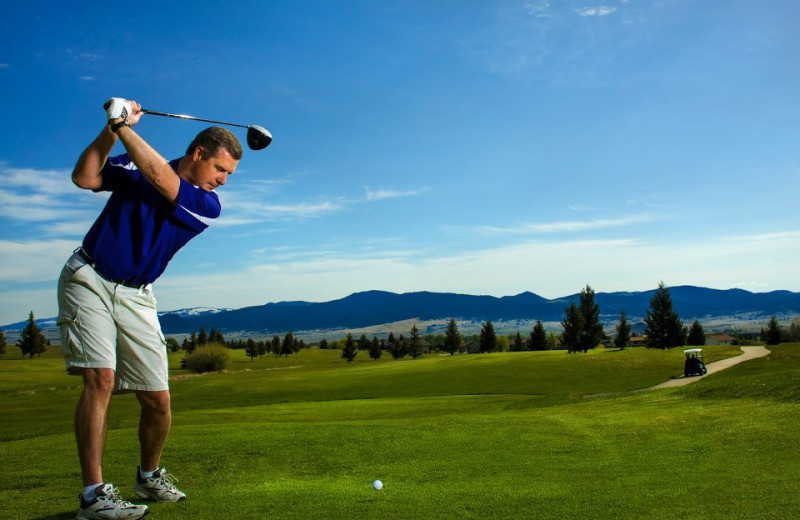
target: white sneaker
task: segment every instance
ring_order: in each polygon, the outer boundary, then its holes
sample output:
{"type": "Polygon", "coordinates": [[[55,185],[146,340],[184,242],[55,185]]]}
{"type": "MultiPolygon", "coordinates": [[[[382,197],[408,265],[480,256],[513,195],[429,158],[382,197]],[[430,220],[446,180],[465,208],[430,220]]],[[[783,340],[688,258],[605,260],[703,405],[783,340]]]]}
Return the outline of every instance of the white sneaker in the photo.
{"type": "Polygon", "coordinates": [[[137,476],[134,491],[140,498],[157,502],[177,502],[185,499],[186,495],[175,487],[172,481],[175,477],[166,473],[165,468],[158,468],[151,478],[143,478],[137,469],[137,476]]]}
{"type": "Polygon", "coordinates": [[[80,504],[80,508],[75,520],[99,520],[134,519],[141,519],[149,513],[149,508],[145,505],[135,505],[121,499],[118,494],[118,489],[114,488],[111,483],[100,485],[96,490],[97,497],[90,501],[86,501],[81,493],[79,494],[80,504]]]}

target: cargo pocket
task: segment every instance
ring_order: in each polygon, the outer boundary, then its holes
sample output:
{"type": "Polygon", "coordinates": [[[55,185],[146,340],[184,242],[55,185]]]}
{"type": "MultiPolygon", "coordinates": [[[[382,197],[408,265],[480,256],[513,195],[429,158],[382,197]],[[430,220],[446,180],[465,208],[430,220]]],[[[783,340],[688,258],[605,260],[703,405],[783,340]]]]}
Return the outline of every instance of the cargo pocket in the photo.
{"type": "Polygon", "coordinates": [[[72,315],[59,316],[57,323],[60,330],[61,344],[63,353],[66,359],[69,360],[81,362],[85,361],[85,350],[82,339],[82,329],[79,311],[72,315]]]}

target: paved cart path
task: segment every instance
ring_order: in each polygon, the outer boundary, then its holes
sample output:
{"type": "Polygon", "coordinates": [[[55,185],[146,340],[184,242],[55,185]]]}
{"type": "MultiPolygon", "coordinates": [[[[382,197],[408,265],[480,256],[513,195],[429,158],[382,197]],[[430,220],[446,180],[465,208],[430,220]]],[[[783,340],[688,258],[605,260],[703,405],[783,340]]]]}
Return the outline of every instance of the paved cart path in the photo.
{"type": "Polygon", "coordinates": [[[656,389],[672,387],[683,386],[698,380],[702,378],[730,367],[739,363],[753,359],[764,357],[770,354],[770,350],[762,346],[751,346],[749,347],[740,347],[744,353],[736,357],[726,359],[712,363],[706,366],[707,370],[707,374],[700,376],[691,376],[687,377],[683,376],[651,387],[648,389],[656,389]]]}

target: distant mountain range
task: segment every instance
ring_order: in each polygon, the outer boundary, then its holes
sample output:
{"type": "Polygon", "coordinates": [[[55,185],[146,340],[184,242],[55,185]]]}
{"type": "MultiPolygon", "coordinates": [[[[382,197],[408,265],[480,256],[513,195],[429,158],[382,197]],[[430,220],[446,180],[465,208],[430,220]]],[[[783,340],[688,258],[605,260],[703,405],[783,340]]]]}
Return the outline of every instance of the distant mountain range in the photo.
{"type": "MultiPolygon", "coordinates": [[[[321,303],[312,303],[299,301],[274,303],[238,309],[189,315],[184,312],[164,312],[160,317],[163,330],[169,335],[214,327],[224,333],[235,332],[274,333],[290,331],[361,328],[411,319],[434,320],[454,317],[458,319],[503,321],[524,320],[560,321],[571,301],[579,302],[579,294],[549,300],[529,292],[503,297],[480,296],[446,293],[418,292],[401,294],[379,291],[367,291],[353,294],[342,299],[321,303]]],[[[674,308],[684,322],[700,319],[735,316],[744,319],[766,319],[773,314],[783,316],[800,314],[800,294],[788,291],[775,291],[767,293],[754,293],[739,289],[719,290],[690,286],[670,287],[674,308]]],[[[623,308],[630,321],[639,321],[646,314],[655,290],[640,292],[595,293],[595,301],[599,306],[602,319],[609,322],[617,320],[623,308]]]]}
{"type": "MultiPolygon", "coordinates": [[[[160,321],[165,334],[191,333],[203,327],[208,331],[213,327],[224,333],[244,332],[258,334],[317,330],[362,328],[412,319],[424,321],[453,318],[461,320],[484,321],[538,320],[556,322],[564,318],[564,310],[572,301],[579,302],[579,294],[553,299],[546,299],[530,292],[504,297],[481,296],[447,293],[418,292],[399,294],[380,291],[369,291],[352,294],[341,299],[320,303],[298,301],[274,303],[237,309],[195,308],[160,313],[160,321]]],[[[766,319],[773,314],[781,317],[800,315],[800,293],[785,291],[754,293],[740,289],[720,290],[691,286],[669,287],[675,309],[686,324],[696,319],[704,320],[725,317],[753,320],[766,319]]],[[[617,321],[623,308],[631,322],[641,321],[646,313],[655,290],[639,292],[595,293],[595,301],[599,306],[602,320],[608,323],[617,321]]],[[[55,318],[36,320],[41,328],[55,327],[55,318]]],[[[21,330],[27,322],[21,322],[2,327],[4,331],[21,330]]]]}

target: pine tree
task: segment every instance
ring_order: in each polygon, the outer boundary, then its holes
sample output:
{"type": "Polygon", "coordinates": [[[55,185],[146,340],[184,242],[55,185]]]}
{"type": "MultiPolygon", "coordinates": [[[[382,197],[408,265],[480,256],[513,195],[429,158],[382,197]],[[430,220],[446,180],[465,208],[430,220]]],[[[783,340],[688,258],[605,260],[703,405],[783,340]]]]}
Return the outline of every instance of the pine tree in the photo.
{"type": "Polygon", "coordinates": [[[255,360],[253,359],[260,354],[256,343],[252,338],[248,338],[245,351],[247,356],[251,358],[251,362],[255,360]]]}
{"type": "Polygon", "coordinates": [[[414,323],[411,330],[411,334],[410,338],[408,342],[408,352],[414,360],[418,357],[422,356],[423,345],[422,340],[420,336],[419,331],[414,323]]]}
{"type": "Polygon", "coordinates": [[[390,351],[394,359],[401,359],[405,357],[408,353],[408,348],[407,343],[403,335],[401,333],[398,339],[393,343],[390,351]]]}
{"type": "Polygon", "coordinates": [[[167,339],[166,337],[166,346],[167,350],[173,352],[173,353],[178,352],[179,348],[180,350],[180,345],[176,339],[172,337],[168,337],[167,339]]]}
{"type": "Polygon", "coordinates": [[[16,343],[20,349],[24,358],[27,354],[31,360],[34,355],[40,356],[46,349],[46,343],[45,338],[36,324],[33,311],[30,311],[28,323],[22,331],[20,340],[16,343]]]}
{"type": "Polygon", "coordinates": [[[647,347],[654,348],[667,349],[672,347],[684,345],[686,340],[686,332],[677,312],[673,311],[671,296],[669,290],[662,281],[650,302],[650,306],[644,319],[646,326],[645,333],[647,337],[647,347]]]}
{"type": "Polygon", "coordinates": [[[616,333],[614,341],[615,347],[622,350],[631,344],[630,343],[631,327],[627,320],[626,314],[623,308],[620,314],[620,318],[616,328],[616,333]]]}
{"type": "Polygon", "coordinates": [[[461,343],[461,337],[455,319],[451,318],[448,323],[443,346],[443,350],[452,356],[455,352],[459,350],[461,343]]]}
{"type": "Polygon", "coordinates": [[[281,347],[280,354],[286,357],[290,354],[294,353],[295,343],[294,337],[292,332],[288,332],[285,336],[281,347]]]}
{"type": "Polygon", "coordinates": [[[348,334],[344,343],[341,357],[347,360],[348,364],[352,362],[358,353],[358,349],[356,341],[353,338],[352,334],[348,334]]]}
{"type": "Polygon", "coordinates": [[[199,346],[203,346],[209,343],[209,338],[207,333],[203,327],[201,327],[200,330],[199,334],[197,338],[197,345],[199,346]]]}
{"type": "Polygon", "coordinates": [[[189,354],[193,353],[198,346],[198,340],[197,335],[195,331],[193,331],[190,338],[188,347],[187,352],[189,354]]]}
{"type": "Polygon", "coordinates": [[[579,335],[579,348],[585,353],[590,349],[594,349],[602,341],[604,336],[603,327],[599,320],[600,312],[599,307],[594,301],[594,291],[588,284],[580,293],[580,311],[582,319],[582,326],[579,335]]]}
{"type": "Polygon", "coordinates": [[[492,322],[488,319],[481,327],[479,343],[479,349],[481,353],[494,352],[497,347],[497,337],[492,322]]]}
{"type": "Polygon", "coordinates": [[[561,322],[563,330],[561,337],[561,343],[566,346],[569,353],[580,351],[580,333],[583,327],[583,318],[579,308],[574,302],[571,302],[569,307],[565,308],[565,319],[561,322]]]}
{"type": "Polygon", "coordinates": [[[530,349],[536,351],[547,350],[547,340],[545,330],[541,321],[537,320],[530,334],[530,349]]]}
{"type": "Polygon", "coordinates": [[[693,346],[702,346],[706,344],[706,339],[703,327],[696,319],[692,324],[690,328],[687,340],[687,344],[693,346]]]}
{"type": "Polygon", "coordinates": [[[522,337],[519,331],[518,329],[515,336],[514,335],[513,350],[518,352],[523,351],[525,350],[524,341],[523,343],[522,337]]]}
{"type": "Polygon", "coordinates": [[[767,345],[777,345],[781,343],[782,337],[782,330],[775,315],[772,315],[768,324],[767,329],[765,333],[765,340],[767,345]]]}
{"type": "Polygon", "coordinates": [[[4,355],[6,351],[7,343],[5,333],[0,328],[0,356],[4,355]]]}
{"type": "Polygon", "coordinates": [[[381,358],[383,351],[382,351],[380,342],[375,335],[370,343],[369,351],[369,355],[372,359],[377,360],[381,358]]]}
{"type": "Polygon", "coordinates": [[[208,339],[209,343],[216,343],[222,345],[226,345],[226,341],[223,334],[214,327],[212,326],[208,339]]]}
{"type": "Polygon", "coordinates": [[[270,353],[277,359],[281,355],[281,351],[282,347],[281,342],[279,335],[274,335],[271,341],[270,346],[270,353]]]}

